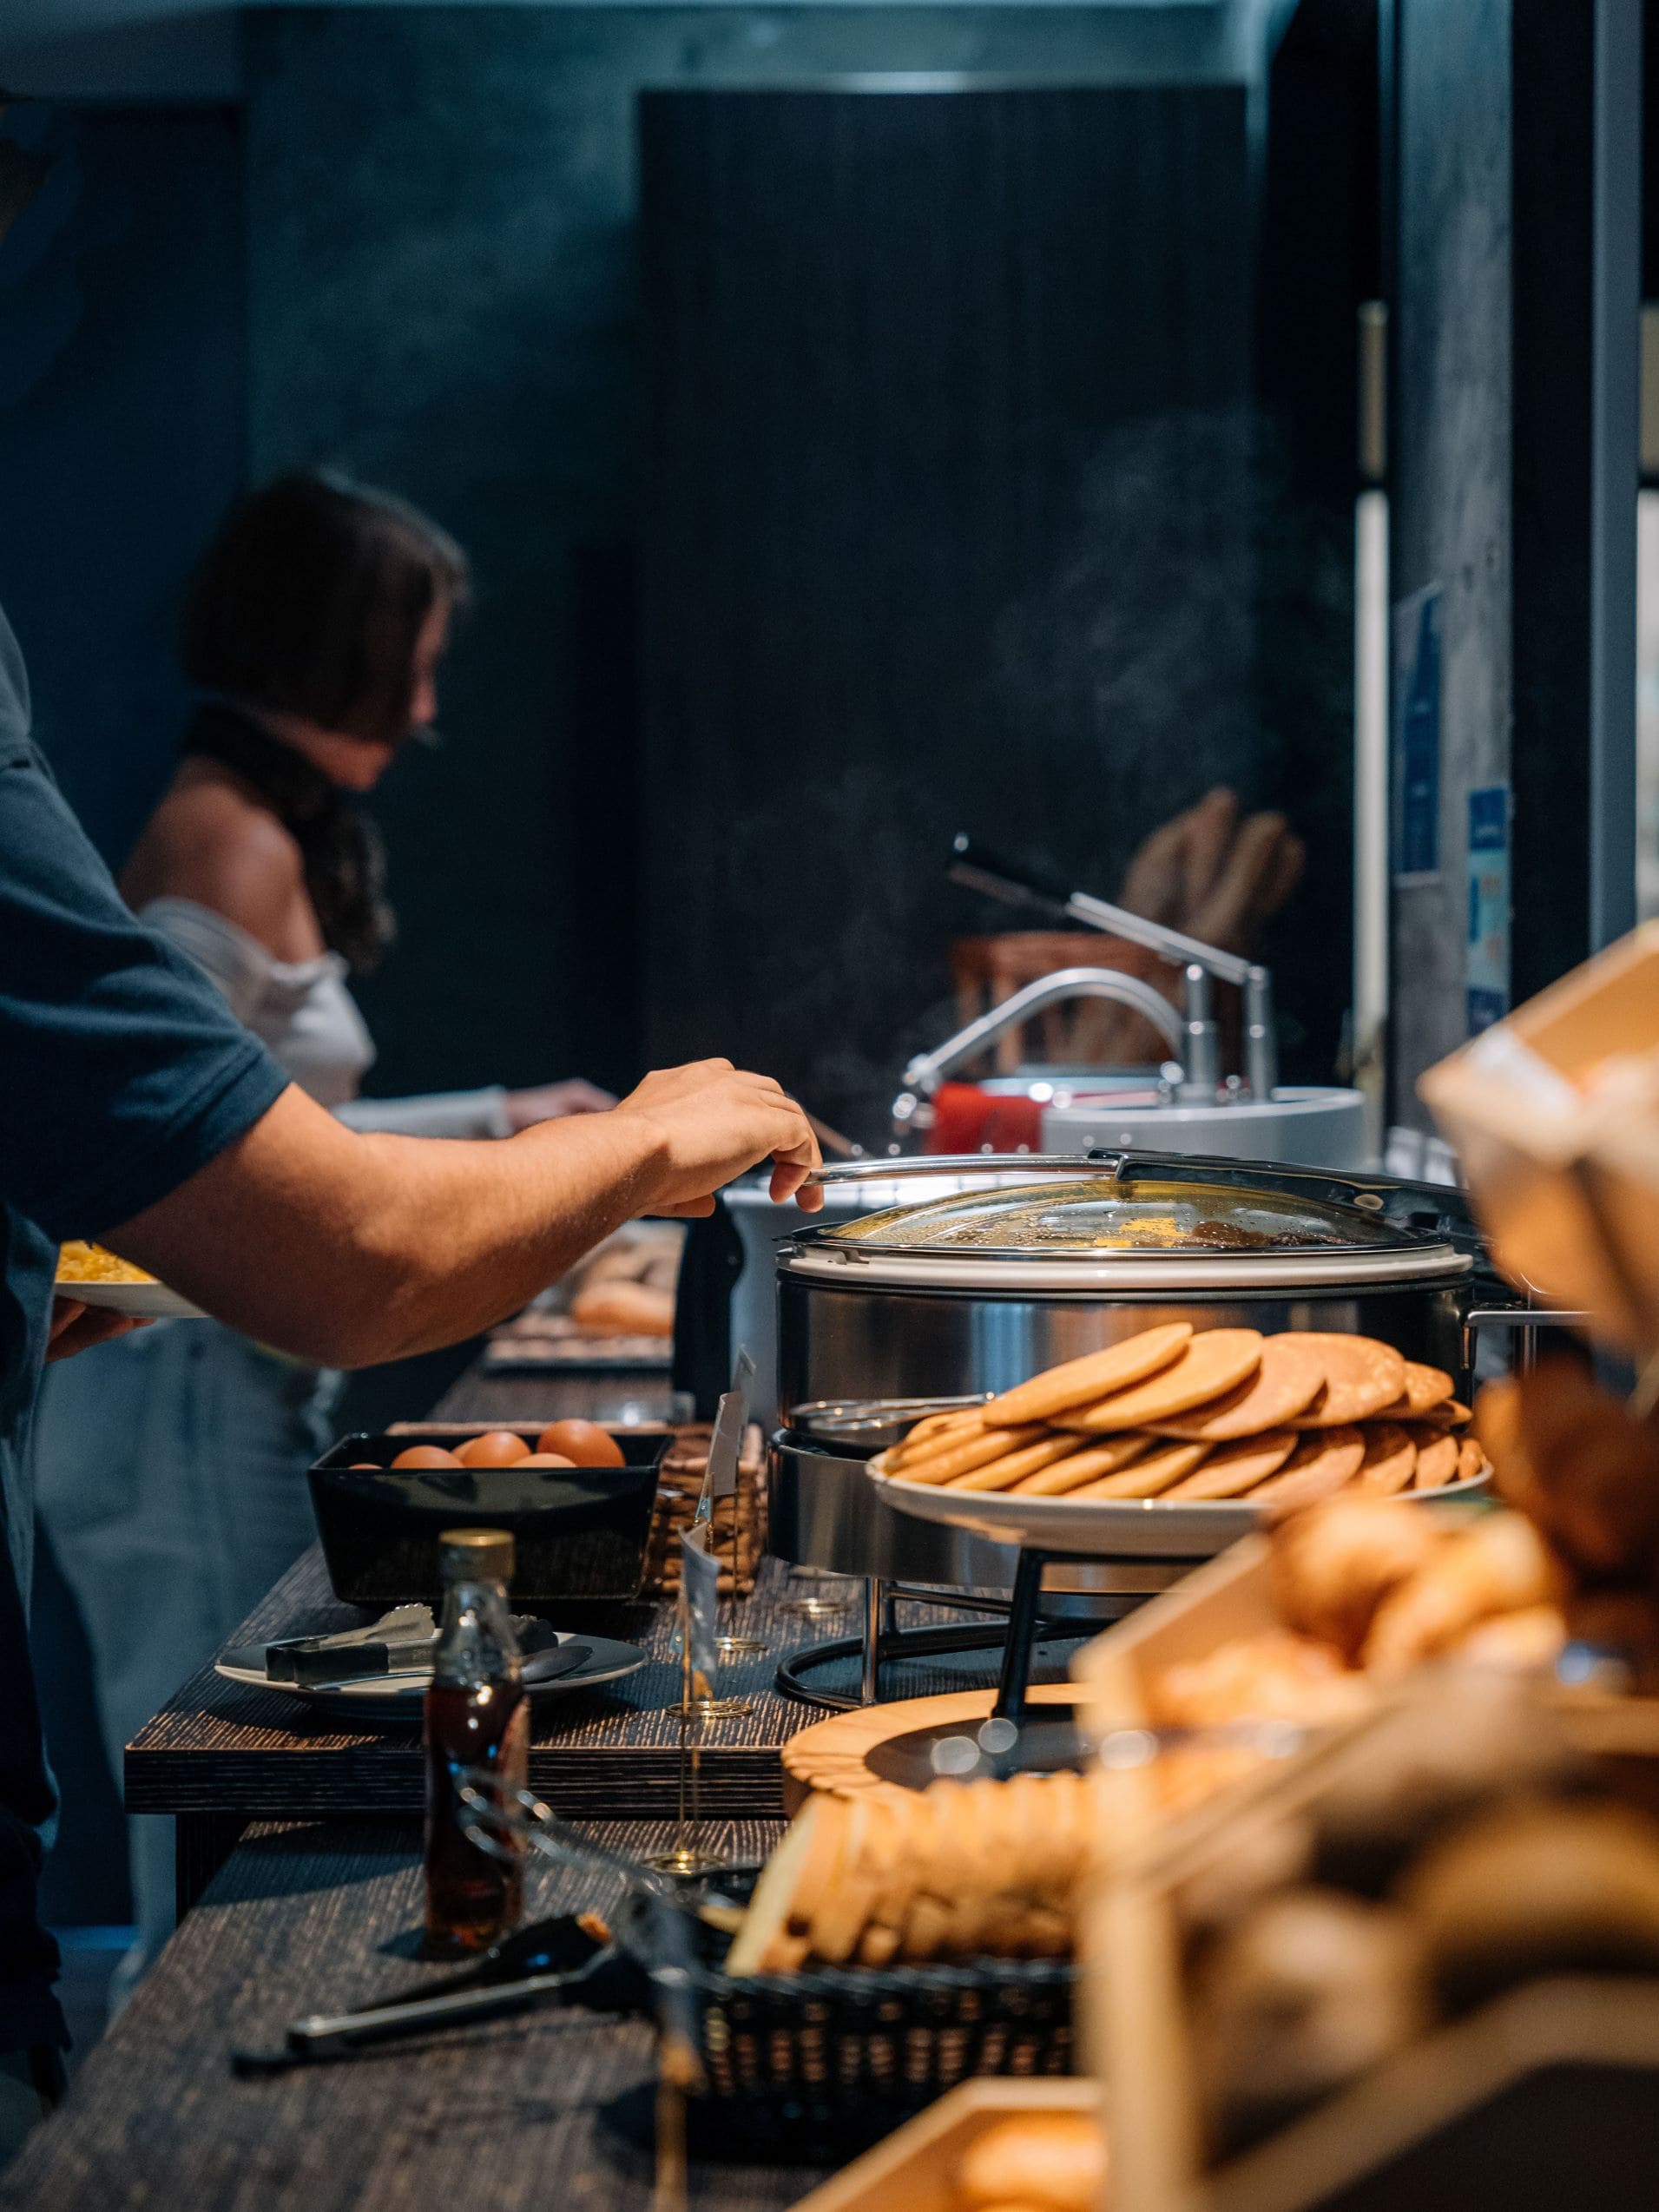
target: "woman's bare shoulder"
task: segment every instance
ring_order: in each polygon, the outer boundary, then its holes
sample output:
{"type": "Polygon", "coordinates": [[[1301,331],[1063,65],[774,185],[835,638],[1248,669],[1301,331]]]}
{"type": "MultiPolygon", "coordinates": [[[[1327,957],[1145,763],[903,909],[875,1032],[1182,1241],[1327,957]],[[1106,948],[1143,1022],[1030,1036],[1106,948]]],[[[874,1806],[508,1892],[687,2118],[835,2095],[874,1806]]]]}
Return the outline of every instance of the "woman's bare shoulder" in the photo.
{"type": "Polygon", "coordinates": [[[306,888],[303,858],[297,842],[275,815],[226,776],[198,772],[192,762],[181,772],[147,825],[122,875],[121,887],[129,904],[138,908],[160,897],[183,898],[218,912],[259,940],[279,959],[306,958],[320,948],[320,937],[306,888]]]}

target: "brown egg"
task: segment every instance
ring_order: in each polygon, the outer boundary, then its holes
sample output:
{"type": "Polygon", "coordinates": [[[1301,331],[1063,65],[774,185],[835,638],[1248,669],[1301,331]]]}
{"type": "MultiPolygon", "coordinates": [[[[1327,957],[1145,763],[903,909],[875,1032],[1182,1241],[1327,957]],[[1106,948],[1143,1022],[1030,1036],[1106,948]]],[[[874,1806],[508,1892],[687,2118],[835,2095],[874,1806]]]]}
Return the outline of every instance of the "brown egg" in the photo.
{"type": "Polygon", "coordinates": [[[520,1466],[573,1466],[576,1463],[563,1455],[553,1452],[539,1452],[527,1455],[525,1458],[514,1464],[520,1466]]]}
{"type": "Polygon", "coordinates": [[[392,1467],[398,1469],[451,1467],[460,1464],[456,1455],[440,1447],[430,1445],[417,1445],[407,1448],[391,1462],[392,1467]]]}
{"type": "Polygon", "coordinates": [[[625,1455],[610,1435],[599,1423],[575,1418],[553,1422],[539,1435],[537,1452],[568,1455],[573,1464],[584,1466],[620,1466],[625,1465],[625,1455]]]}
{"type": "Polygon", "coordinates": [[[529,1447],[522,1438],[505,1431],[487,1432],[458,1446],[456,1457],[463,1465],[477,1468],[503,1468],[517,1463],[529,1455],[529,1447]]]}
{"type": "Polygon", "coordinates": [[[379,1463],[370,1462],[349,1463],[348,1471],[380,1471],[379,1463]]]}

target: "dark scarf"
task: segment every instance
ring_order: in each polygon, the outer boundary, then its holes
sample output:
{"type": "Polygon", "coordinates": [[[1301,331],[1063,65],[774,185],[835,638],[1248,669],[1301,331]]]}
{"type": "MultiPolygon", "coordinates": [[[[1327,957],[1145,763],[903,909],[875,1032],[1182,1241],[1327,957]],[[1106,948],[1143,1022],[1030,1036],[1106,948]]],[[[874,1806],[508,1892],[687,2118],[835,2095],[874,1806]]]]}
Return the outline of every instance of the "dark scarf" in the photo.
{"type": "Polygon", "coordinates": [[[198,706],[180,743],[181,754],[214,760],[245,781],[294,838],[301,850],[306,886],[327,947],[342,954],[353,971],[364,972],[374,967],[396,935],[395,918],[385,896],[385,853],[379,831],[366,815],[347,804],[339,788],[305,756],[270,734],[254,718],[227,702],[211,700],[198,706]]]}

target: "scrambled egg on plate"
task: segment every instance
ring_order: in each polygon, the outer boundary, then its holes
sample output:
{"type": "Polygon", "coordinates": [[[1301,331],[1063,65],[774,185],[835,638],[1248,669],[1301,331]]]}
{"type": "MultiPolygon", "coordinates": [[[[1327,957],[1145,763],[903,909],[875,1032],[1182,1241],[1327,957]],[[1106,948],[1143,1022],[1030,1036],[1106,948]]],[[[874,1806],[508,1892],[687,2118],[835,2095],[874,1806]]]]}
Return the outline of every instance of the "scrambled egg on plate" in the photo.
{"type": "Polygon", "coordinates": [[[70,1241],[61,1246],[55,1280],[63,1286],[91,1283],[148,1284],[157,1280],[154,1276],[99,1246],[82,1241],[70,1241]]]}

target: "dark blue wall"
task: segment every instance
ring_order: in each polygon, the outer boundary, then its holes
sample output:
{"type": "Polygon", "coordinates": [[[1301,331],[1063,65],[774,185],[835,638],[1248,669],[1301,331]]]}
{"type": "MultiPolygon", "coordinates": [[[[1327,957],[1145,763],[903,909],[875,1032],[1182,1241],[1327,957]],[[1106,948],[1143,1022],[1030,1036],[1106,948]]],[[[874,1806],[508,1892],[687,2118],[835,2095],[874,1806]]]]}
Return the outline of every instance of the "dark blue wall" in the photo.
{"type": "Polygon", "coordinates": [[[636,1073],[641,1042],[634,944],[638,800],[632,779],[630,551],[646,488],[637,483],[636,100],[642,90],[740,84],[779,88],[899,70],[1076,84],[1218,74],[1216,26],[1207,10],[426,7],[261,12],[247,23],[252,455],[256,471],[323,458],[345,461],[427,505],[470,546],[480,573],[480,601],[444,687],[447,750],[401,766],[380,800],[405,938],[365,997],[383,1055],[375,1085],[536,1078],[578,1069],[621,1083],[636,1073]]]}
{"type": "Polygon", "coordinates": [[[364,995],[383,1055],[372,1087],[384,1090],[583,1070],[620,1084],[637,1073],[642,1037],[635,933],[641,797],[635,778],[633,552],[649,488],[637,480],[636,108],[641,92],[694,87],[797,87],[905,76],[1077,86],[1236,77],[1220,10],[1061,7],[439,7],[261,10],[245,23],[244,109],[60,112],[53,125],[65,148],[50,225],[37,210],[33,260],[0,300],[0,582],[35,665],[44,734],[98,840],[118,854],[163,776],[183,701],[170,663],[170,629],[181,579],[236,481],[306,461],[340,460],[424,503],[471,549],[480,594],[443,685],[447,749],[401,765],[380,798],[404,941],[364,995]]]}
{"type": "Polygon", "coordinates": [[[181,580],[242,478],[244,447],[240,125],[227,109],[14,110],[8,125],[55,160],[41,196],[0,246],[0,590],[30,665],[39,736],[92,835],[112,861],[122,855],[166,777],[186,698],[173,662],[173,635],[181,580]]]}

